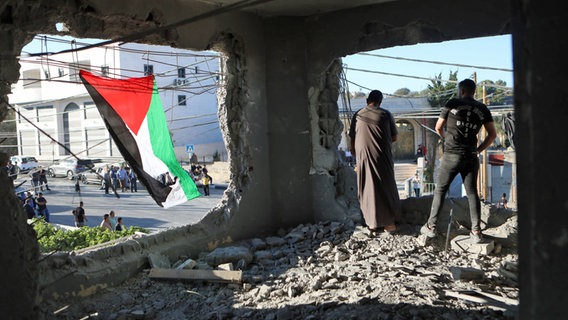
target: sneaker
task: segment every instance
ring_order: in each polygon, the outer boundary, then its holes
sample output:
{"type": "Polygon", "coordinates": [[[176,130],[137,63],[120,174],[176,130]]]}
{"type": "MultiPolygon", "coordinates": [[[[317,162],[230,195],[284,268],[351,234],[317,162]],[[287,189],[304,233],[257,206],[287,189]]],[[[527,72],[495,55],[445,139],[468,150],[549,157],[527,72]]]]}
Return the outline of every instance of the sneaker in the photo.
{"type": "Polygon", "coordinates": [[[426,224],[422,226],[420,230],[421,234],[422,234],[429,238],[433,238],[436,236],[436,232],[435,228],[430,228],[427,223],[426,224]]]}
{"type": "Polygon", "coordinates": [[[481,231],[473,231],[471,232],[470,233],[470,242],[473,243],[477,244],[482,242],[483,241],[483,237],[481,231]]]}

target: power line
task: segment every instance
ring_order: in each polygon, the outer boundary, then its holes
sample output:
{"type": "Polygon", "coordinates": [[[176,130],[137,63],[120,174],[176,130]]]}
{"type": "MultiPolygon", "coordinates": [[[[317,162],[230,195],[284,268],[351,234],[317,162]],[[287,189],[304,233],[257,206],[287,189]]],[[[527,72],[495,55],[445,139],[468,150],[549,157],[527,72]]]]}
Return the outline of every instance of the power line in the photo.
{"type": "MultiPolygon", "coordinates": [[[[402,77],[407,78],[417,79],[421,80],[436,81],[451,83],[457,84],[460,82],[457,80],[448,80],[436,78],[425,77],[415,76],[400,74],[385,72],[373,70],[353,68],[348,67],[344,67],[344,69],[354,71],[370,73],[379,74],[390,76],[402,77]]],[[[494,84],[484,84],[485,86],[512,90],[512,88],[510,87],[503,86],[494,84]]]]}
{"type": "Polygon", "coordinates": [[[363,55],[376,57],[389,59],[409,61],[425,63],[444,65],[463,67],[478,69],[492,70],[496,71],[513,72],[513,70],[511,69],[500,68],[483,66],[465,65],[466,64],[448,63],[439,61],[429,60],[414,59],[401,57],[396,57],[377,54],[374,54],[362,52],[357,55],[363,55]]]}

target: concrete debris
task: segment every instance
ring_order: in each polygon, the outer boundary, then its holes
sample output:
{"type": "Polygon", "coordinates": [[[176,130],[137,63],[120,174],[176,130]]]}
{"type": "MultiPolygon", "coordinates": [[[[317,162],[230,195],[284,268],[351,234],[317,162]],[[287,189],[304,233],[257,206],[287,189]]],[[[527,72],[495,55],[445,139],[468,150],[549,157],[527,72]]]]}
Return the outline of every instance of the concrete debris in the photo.
{"type": "Polygon", "coordinates": [[[171,264],[168,258],[168,257],[158,254],[156,254],[152,253],[148,255],[148,259],[149,263],[152,268],[170,268],[171,264]]]}
{"type": "Polygon", "coordinates": [[[221,248],[218,248],[214,250],[206,256],[205,260],[208,264],[212,266],[231,262],[237,263],[241,259],[248,263],[252,262],[254,257],[252,253],[249,248],[245,247],[225,247],[221,248]]]}
{"type": "Polygon", "coordinates": [[[484,272],[481,270],[474,268],[452,267],[449,268],[449,269],[454,280],[462,280],[466,281],[471,280],[482,280],[484,277],[484,272]]]}
{"type": "Polygon", "coordinates": [[[450,241],[451,245],[451,249],[458,252],[462,252],[480,254],[487,255],[493,251],[495,245],[493,240],[486,240],[480,243],[472,243],[469,235],[458,235],[450,241]]]}
{"type": "Polygon", "coordinates": [[[187,259],[187,260],[176,266],[175,269],[193,269],[197,264],[197,262],[195,260],[191,259],[187,259]]]}
{"type": "Polygon", "coordinates": [[[362,226],[357,226],[350,220],[343,223],[324,222],[310,225],[306,224],[281,232],[276,236],[239,242],[230,247],[218,248],[195,259],[196,265],[192,270],[160,270],[161,275],[176,280],[201,277],[200,281],[158,281],[145,272],[117,287],[110,288],[87,298],[79,298],[75,301],[50,302],[44,306],[53,312],[68,304],[65,314],[69,319],[96,311],[101,319],[186,319],[364,319],[371,317],[378,319],[515,319],[515,311],[510,307],[518,298],[519,291],[516,282],[510,279],[510,274],[516,274],[517,253],[514,247],[502,246],[499,255],[492,252],[445,251],[445,237],[439,237],[420,243],[419,225],[408,225],[400,229],[409,231],[385,237],[380,234],[370,237],[362,226]],[[229,283],[212,282],[206,277],[217,275],[224,271],[229,283]],[[236,271],[214,270],[225,264],[231,264],[236,271]],[[237,272],[242,274],[241,283],[231,278],[237,272]],[[471,292],[482,292],[493,296],[478,297],[471,292]],[[116,299],[126,292],[133,298],[116,299]]]}

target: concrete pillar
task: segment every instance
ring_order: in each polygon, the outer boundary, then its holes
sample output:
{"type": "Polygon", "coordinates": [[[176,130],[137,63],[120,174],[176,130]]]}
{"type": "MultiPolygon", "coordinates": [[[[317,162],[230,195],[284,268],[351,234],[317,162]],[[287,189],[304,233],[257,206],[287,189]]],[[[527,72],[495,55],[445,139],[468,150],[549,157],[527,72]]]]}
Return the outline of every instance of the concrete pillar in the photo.
{"type": "Polygon", "coordinates": [[[568,51],[568,43],[556,33],[568,29],[568,21],[561,2],[554,1],[514,0],[513,43],[515,79],[516,132],[519,136],[516,144],[518,176],[520,285],[520,319],[565,319],[568,302],[568,283],[566,275],[568,268],[568,205],[564,180],[566,176],[565,167],[568,162],[568,141],[565,128],[568,123],[566,77],[562,72],[568,71],[568,61],[565,56],[568,51]]]}
{"type": "Polygon", "coordinates": [[[272,211],[277,218],[281,227],[296,225],[301,222],[312,221],[313,216],[311,188],[311,182],[308,176],[312,154],[310,144],[310,128],[307,93],[306,75],[307,63],[306,51],[307,41],[303,27],[302,19],[290,18],[279,18],[267,21],[265,25],[266,49],[266,87],[269,147],[271,182],[272,211]]]}

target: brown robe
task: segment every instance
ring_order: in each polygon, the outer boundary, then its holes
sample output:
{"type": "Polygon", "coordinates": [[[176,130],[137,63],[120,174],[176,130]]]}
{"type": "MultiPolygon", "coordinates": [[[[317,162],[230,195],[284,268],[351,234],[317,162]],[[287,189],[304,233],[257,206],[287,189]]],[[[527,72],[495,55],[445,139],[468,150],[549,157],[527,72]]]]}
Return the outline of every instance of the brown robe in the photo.
{"type": "Polygon", "coordinates": [[[400,213],[400,200],[394,174],[394,164],[392,154],[392,138],[398,134],[393,115],[387,110],[372,106],[368,106],[355,113],[351,122],[350,135],[355,147],[358,193],[359,200],[364,219],[368,227],[373,229],[395,224],[395,219],[400,213]]]}

